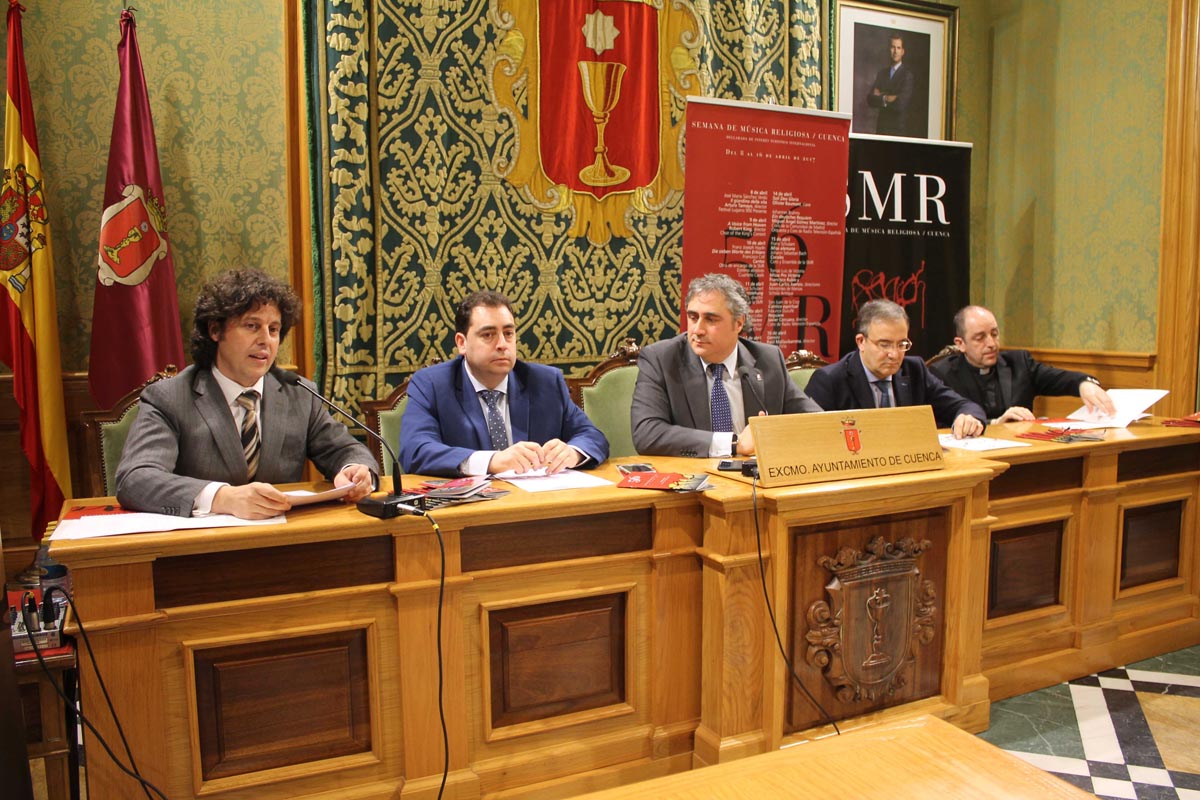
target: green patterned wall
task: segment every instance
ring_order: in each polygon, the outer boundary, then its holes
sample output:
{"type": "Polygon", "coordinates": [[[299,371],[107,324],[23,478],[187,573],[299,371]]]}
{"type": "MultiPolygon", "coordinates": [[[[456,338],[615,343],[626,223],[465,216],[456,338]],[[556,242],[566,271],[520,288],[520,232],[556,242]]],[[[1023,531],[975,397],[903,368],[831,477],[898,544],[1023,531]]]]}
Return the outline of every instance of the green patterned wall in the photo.
{"type": "MultiPolygon", "coordinates": [[[[190,329],[192,304],[202,282],[233,265],[252,264],[282,277],[287,277],[286,163],[284,133],[283,12],[280,0],[214,0],[204,3],[136,3],[139,42],[157,137],[184,330],[190,329]]],[[[24,0],[24,46],[51,209],[64,371],[87,370],[99,222],[118,78],[117,49],[121,3],[89,0],[24,0]]]]}
{"type": "Polygon", "coordinates": [[[992,52],[986,214],[972,217],[986,228],[986,260],[973,266],[973,295],[995,309],[1009,344],[1094,350],[1153,352],[1156,348],[1156,327],[1168,4],[1162,0],[1009,0],[991,3],[995,15],[976,42],[992,52]]]}
{"type": "MultiPolygon", "coordinates": [[[[377,228],[318,231],[346,250],[333,269],[346,280],[331,290],[324,341],[343,396],[375,396],[435,353],[450,351],[449,304],[466,286],[491,282],[517,294],[527,344],[525,354],[576,370],[606,352],[627,333],[648,341],[676,325],[680,208],[675,199],[656,215],[633,220],[633,235],[601,246],[563,235],[569,220],[534,211],[488,167],[512,151],[515,136],[490,103],[487,67],[494,56],[497,22],[487,1],[411,2],[322,3],[321,14],[375,13],[378,35],[353,45],[377,50],[390,60],[369,97],[339,99],[339,113],[361,116],[364,136],[391,143],[356,188],[332,185],[328,195],[348,204],[375,202],[380,180],[422,191],[386,205],[377,228]]],[[[1145,351],[1154,350],[1167,6],[1163,0],[963,0],[960,5],[957,137],[973,143],[973,296],[997,308],[1011,344],[1145,351]]],[[[138,28],[159,142],[185,327],[197,288],[207,277],[234,264],[253,263],[281,276],[287,273],[284,143],[282,5],[275,0],[232,3],[216,0],[200,8],[155,4],[138,9],[138,28]]],[[[64,370],[87,369],[95,241],[115,91],[119,3],[26,0],[25,45],[52,205],[64,370]]],[[[719,96],[819,105],[820,29],[815,2],[697,2],[692,5],[706,35],[695,51],[705,92],[719,96]]],[[[315,85],[326,104],[330,85],[315,85]]]]}

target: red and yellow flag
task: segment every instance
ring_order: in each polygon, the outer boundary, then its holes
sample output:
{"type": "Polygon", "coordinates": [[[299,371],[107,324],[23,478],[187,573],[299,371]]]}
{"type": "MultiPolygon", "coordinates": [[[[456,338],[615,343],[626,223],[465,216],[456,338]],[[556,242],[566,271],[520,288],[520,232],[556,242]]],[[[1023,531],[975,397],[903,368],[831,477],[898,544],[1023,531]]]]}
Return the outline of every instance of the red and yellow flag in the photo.
{"type": "Polygon", "coordinates": [[[57,519],[64,497],[71,495],[69,460],[65,419],[50,226],[33,110],[25,64],[21,26],[22,5],[12,0],[8,12],[7,91],[3,185],[0,189],[0,298],[0,357],[14,372],[14,395],[20,410],[21,445],[31,467],[32,536],[40,540],[49,521],[57,519]]]}

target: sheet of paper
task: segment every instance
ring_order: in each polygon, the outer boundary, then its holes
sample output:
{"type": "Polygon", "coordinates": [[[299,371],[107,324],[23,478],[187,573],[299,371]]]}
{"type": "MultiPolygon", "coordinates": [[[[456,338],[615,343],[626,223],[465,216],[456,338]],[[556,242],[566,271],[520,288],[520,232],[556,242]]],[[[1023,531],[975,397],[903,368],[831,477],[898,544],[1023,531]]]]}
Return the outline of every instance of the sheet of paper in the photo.
{"type": "Polygon", "coordinates": [[[507,481],[521,489],[531,492],[537,492],[596,487],[605,485],[612,486],[613,482],[582,471],[572,470],[565,470],[553,475],[547,475],[544,468],[534,470],[519,474],[511,471],[494,475],[495,478],[507,481]]]}
{"type": "Polygon", "coordinates": [[[283,515],[263,520],[247,520],[228,515],[212,515],[204,517],[184,517],[138,512],[128,512],[86,516],[76,519],[66,519],[58,524],[51,536],[51,540],[65,540],[86,539],[125,534],[225,527],[281,524],[287,521],[283,515]]]}
{"type": "Polygon", "coordinates": [[[314,492],[307,490],[294,490],[282,492],[290,498],[293,507],[329,501],[344,497],[355,487],[352,483],[347,485],[320,492],[314,492]]]}
{"type": "Polygon", "coordinates": [[[1116,414],[1106,415],[1099,411],[1089,412],[1084,405],[1068,416],[1073,423],[1046,422],[1048,427],[1080,429],[1087,427],[1106,427],[1121,428],[1126,427],[1132,422],[1143,417],[1149,408],[1168,394],[1168,390],[1156,389],[1110,389],[1106,391],[1116,407],[1116,414]],[[1073,424],[1077,422],[1091,423],[1087,426],[1073,424]]]}
{"type": "Polygon", "coordinates": [[[957,439],[950,433],[939,434],[939,442],[943,448],[951,448],[972,451],[983,451],[1032,446],[1027,442],[1018,442],[991,438],[983,436],[971,438],[957,439]]]}

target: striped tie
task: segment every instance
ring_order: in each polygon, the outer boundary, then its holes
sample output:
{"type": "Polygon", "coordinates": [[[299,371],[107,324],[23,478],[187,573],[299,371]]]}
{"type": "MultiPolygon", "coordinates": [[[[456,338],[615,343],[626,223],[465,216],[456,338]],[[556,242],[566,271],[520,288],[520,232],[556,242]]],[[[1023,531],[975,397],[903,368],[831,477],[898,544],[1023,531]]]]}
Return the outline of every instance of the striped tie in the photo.
{"type": "Polygon", "coordinates": [[[248,479],[253,480],[256,474],[259,459],[260,443],[260,434],[256,410],[256,403],[258,396],[258,392],[254,390],[248,390],[239,395],[236,401],[245,411],[241,426],[241,442],[243,451],[247,464],[248,479]]]}

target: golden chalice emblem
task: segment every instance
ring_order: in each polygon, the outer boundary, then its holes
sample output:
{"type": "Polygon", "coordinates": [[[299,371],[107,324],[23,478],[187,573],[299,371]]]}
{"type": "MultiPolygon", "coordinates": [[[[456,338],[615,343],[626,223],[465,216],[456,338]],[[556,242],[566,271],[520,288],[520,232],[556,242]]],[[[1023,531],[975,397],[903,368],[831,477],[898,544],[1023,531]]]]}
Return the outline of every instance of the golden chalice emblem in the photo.
{"type": "Polygon", "coordinates": [[[610,116],[620,97],[621,82],[626,69],[624,63],[581,61],[578,63],[585,102],[592,113],[597,132],[594,162],[580,171],[579,176],[584,183],[593,186],[608,186],[621,183],[630,177],[630,169],[613,165],[607,157],[608,148],[605,142],[604,132],[610,116]]]}

